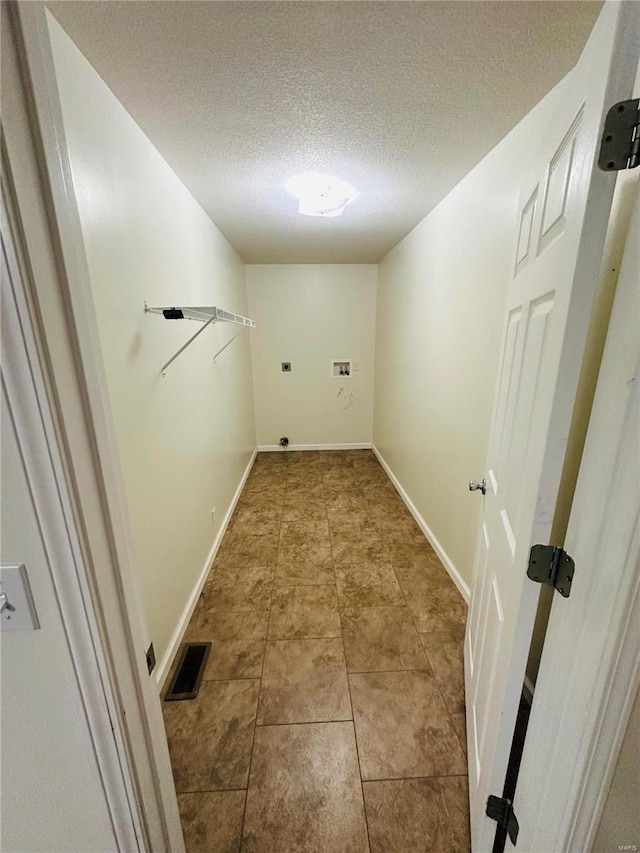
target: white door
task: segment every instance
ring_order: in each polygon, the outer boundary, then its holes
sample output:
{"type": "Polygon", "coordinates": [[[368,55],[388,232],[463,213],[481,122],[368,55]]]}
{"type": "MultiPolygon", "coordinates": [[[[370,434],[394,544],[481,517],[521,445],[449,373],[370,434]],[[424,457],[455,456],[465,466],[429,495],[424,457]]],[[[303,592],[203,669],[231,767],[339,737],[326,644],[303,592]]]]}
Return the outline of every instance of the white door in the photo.
{"type": "MultiPolygon", "coordinates": [[[[515,809],[521,827],[517,848],[526,851],[582,851],[590,850],[625,723],[640,682],[640,187],[639,183],[599,378],[565,544],[577,564],[570,599],[554,597],[515,798],[515,809]]],[[[639,807],[636,790],[629,790],[630,815],[639,807]]],[[[618,840],[636,845],[640,835],[618,840]]]]}
{"type": "Polygon", "coordinates": [[[579,62],[568,80],[563,104],[547,132],[544,143],[533,163],[523,164],[524,183],[514,233],[515,254],[504,327],[503,344],[487,464],[487,489],[476,557],[473,592],[465,642],[465,664],[472,846],[475,851],[491,851],[496,825],[484,815],[489,794],[501,796],[540,587],[525,579],[529,550],[533,543],[548,543],[580,369],[615,180],[613,175],[599,171],[596,164],[603,117],[609,106],[630,96],[637,63],[640,6],[612,2],[606,4],[579,62]]]}

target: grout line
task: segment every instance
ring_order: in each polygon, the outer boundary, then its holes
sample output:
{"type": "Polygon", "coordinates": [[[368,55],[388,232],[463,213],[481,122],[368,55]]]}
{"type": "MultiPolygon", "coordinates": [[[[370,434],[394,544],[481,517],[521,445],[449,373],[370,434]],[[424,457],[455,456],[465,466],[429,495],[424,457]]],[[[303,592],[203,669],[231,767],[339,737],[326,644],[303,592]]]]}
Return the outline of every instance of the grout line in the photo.
{"type": "MultiPolygon", "coordinates": [[[[346,652],[346,647],[344,641],[344,631],[342,623],[342,615],[340,607],[340,599],[338,589],[335,561],[333,557],[333,539],[330,524],[329,527],[329,536],[331,553],[334,572],[334,576],[338,606],[338,613],[340,622],[343,651],[345,665],[347,686],[351,711],[354,741],[356,749],[356,757],[358,768],[358,774],[360,778],[361,793],[365,826],[369,851],[371,850],[371,840],[368,822],[364,792],[362,774],[362,770],[358,740],[355,723],[355,716],[353,708],[353,704],[346,652]]],[[[327,521],[329,521],[328,514],[328,508],[325,503],[327,511],[327,521]]]]}
{"type": "MultiPolygon", "coordinates": [[[[262,662],[259,683],[258,699],[256,706],[253,734],[249,758],[249,764],[247,776],[247,784],[240,830],[240,845],[242,846],[248,798],[248,792],[250,781],[255,745],[255,738],[258,725],[257,723],[262,693],[262,688],[267,645],[267,640],[271,616],[273,592],[275,581],[275,575],[277,568],[277,561],[279,550],[280,536],[282,525],[282,520],[280,520],[280,528],[278,536],[278,544],[276,552],[276,558],[269,598],[268,616],[265,634],[263,641],[263,649],[262,662]]],[[[282,501],[284,502],[284,492],[282,501]]]]}
{"type": "Polygon", "coordinates": [[[246,794],[248,788],[224,788],[204,789],[182,790],[178,790],[176,787],[176,792],[178,795],[187,794],[198,794],[217,793],[238,792],[242,791],[246,794]]]}
{"type": "Polygon", "coordinates": [[[458,736],[457,730],[451,718],[451,713],[448,708],[443,692],[435,673],[427,650],[422,641],[420,632],[418,626],[408,605],[405,593],[392,564],[391,568],[399,588],[417,634],[419,642],[424,652],[437,690],[441,698],[451,728],[452,728],[466,761],[467,757],[466,751],[463,747],[458,736]]]}
{"type": "Polygon", "coordinates": [[[222,678],[202,678],[202,683],[219,683],[235,681],[260,681],[260,676],[236,676],[238,677],[222,678]]]}
{"type": "Polygon", "coordinates": [[[375,674],[391,674],[395,673],[418,672],[416,673],[425,672],[429,674],[430,670],[423,667],[411,667],[413,668],[392,669],[354,670],[348,670],[348,675],[355,675],[360,674],[364,675],[375,674]]]}
{"type": "Polygon", "coordinates": [[[341,635],[332,635],[330,636],[307,636],[287,637],[283,637],[267,638],[267,642],[286,642],[306,640],[332,640],[341,639],[341,635]]]}
{"type": "Polygon", "coordinates": [[[353,723],[353,718],[341,718],[339,719],[304,720],[301,721],[277,722],[262,723],[256,724],[256,728],[265,728],[289,726],[307,725],[311,726],[316,725],[320,725],[336,723],[353,723]]]}
{"type": "MultiPolygon", "coordinates": [[[[401,608],[409,610],[408,606],[406,603],[385,604],[363,605],[351,604],[347,604],[339,608],[341,611],[354,609],[363,610],[368,609],[391,608],[401,608]]],[[[413,628],[415,625],[412,620],[413,628]]]]}
{"type": "Polygon", "coordinates": [[[452,779],[461,778],[468,779],[468,774],[439,774],[441,775],[423,776],[379,777],[363,780],[363,783],[392,782],[415,781],[437,779],[452,779]]]}

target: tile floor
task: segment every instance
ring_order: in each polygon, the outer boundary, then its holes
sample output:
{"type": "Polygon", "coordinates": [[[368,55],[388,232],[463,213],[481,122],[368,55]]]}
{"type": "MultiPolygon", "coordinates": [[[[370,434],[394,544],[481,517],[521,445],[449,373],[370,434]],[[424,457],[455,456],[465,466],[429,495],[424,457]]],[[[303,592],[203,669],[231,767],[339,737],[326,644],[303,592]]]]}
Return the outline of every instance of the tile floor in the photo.
{"type": "Polygon", "coordinates": [[[259,453],[184,639],[213,643],[198,698],[162,704],[188,853],[400,853],[469,851],[462,647],[467,607],[371,451],[259,453]]]}

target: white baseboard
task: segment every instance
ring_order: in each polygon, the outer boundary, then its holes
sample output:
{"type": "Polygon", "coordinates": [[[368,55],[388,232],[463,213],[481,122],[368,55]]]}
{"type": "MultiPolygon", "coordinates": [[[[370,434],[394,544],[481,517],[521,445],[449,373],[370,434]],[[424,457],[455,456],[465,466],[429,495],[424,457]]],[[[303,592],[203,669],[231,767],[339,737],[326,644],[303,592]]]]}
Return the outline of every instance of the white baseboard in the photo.
{"type": "Polygon", "coordinates": [[[278,451],[282,452],[297,451],[328,450],[345,450],[368,449],[372,449],[372,444],[370,443],[350,443],[295,445],[288,445],[286,448],[279,445],[268,445],[258,446],[257,452],[269,452],[278,451]]]}
{"type": "Polygon", "coordinates": [[[452,561],[408,495],[377,448],[372,444],[372,449],[377,458],[425,536],[438,556],[460,593],[468,605],[470,600],[470,589],[468,585],[463,579],[452,561]]]}
{"type": "Polygon", "coordinates": [[[216,555],[256,457],[257,449],[253,453],[232,500],[228,510],[217,533],[202,570],[177,625],[168,648],[156,670],[156,681],[161,689],[168,674],[171,664],[181,642],[199,598],[216,555]]]}

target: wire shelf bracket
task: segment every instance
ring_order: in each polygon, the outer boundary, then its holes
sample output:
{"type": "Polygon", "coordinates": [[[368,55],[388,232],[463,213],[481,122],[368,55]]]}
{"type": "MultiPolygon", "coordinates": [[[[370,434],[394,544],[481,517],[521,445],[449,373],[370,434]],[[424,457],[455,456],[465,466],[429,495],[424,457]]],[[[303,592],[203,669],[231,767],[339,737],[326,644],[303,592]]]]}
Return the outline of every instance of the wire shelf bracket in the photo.
{"type": "Polygon", "coordinates": [[[202,327],[193,335],[184,344],[161,368],[161,374],[164,378],[167,369],[192,342],[210,325],[217,322],[227,322],[243,326],[214,356],[213,361],[239,336],[248,329],[255,328],[256,324],[254,320],[245,317],[222,309],[215,306],[195,307],[174,306],[158,307],[149,306],[145,301],[144,312],[161,315],[168,320],[189,320],[203,323],[202,327]]]}

